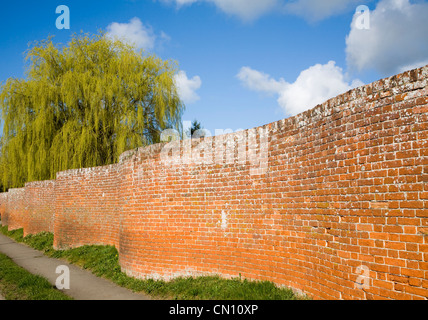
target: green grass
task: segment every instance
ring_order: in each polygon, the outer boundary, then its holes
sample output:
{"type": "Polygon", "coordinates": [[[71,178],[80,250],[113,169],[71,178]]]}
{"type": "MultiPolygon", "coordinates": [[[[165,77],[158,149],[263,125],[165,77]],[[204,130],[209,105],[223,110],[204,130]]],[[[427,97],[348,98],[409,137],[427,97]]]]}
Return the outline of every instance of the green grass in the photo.
{"type": "Polygon", "coordinates": [[[64,259],[85,269],[90,270],[93,274],[110,280],[119,285],[137,292],[142,292],[148,294],[157,299],[199,300],[299,300],[308,298],[295,295],[292,290],[285,288],[280,288],[267,281],[251,281],[238,279],[223,279],[218,276],[198,277],[183,277],[174,279],[170,281],[154,280],[150,279],[146,280],[136,279],[128,276],[121,271],[118,258],[118,250],[113,246],[83,246],[78,248],[66,250],[53,250],[53,233],[42,233],[35,235],[29,235],[23,239],[23,230],[8,231],[6,227],[0,227],[1,232],[18,242],[22,242],[42,252],[51,257],[64,259]]]}
{"type": "Polygon", "coordinates": [[[5,255],[0,253],[0,290],[7,300],[71,300],[73,299],[55,288],[48,282],[48,280],[40,276],[32,274],[14,263],[10,258],[5,255]]]}

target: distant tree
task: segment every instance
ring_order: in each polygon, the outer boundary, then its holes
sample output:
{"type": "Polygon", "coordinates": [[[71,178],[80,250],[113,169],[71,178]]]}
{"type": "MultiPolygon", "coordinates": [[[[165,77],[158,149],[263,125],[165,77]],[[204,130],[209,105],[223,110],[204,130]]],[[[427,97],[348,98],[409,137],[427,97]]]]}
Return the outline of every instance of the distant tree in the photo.
{"type": "Polygon", "coordinates": [[[188,130],[187,132],[190,137],[192,137],[195,132],[199,130],[202,130],[203,128],[200,122],[199,122],[195,119],[194,121],[193,119],[191,126],[188,130]]]}
{"type": "Polygon", "coordinates": [[[27,52],[26,61],[29,61],[25,79],[10,78],[0,86],[0,106],[4,123],[4,128],[1,143],[2,148],[0,157],[1,179],[4,187],[21,187],[25,182],[54,178],[57,171],[74,168],[89,167],[109,164],[117,161],[120,154],[130,149],[158,142],[161,131],[166,128],[173,128],[181,131],[181,117],[184,107],[178,95],[174,77],[177,72],[175,62],[164,61],[153,55],[147,55],[122,41],[110,39],[101,33],[95,36],[83,35],[75,35],[67,45],[62,47],[54,45],[51,38],[37,43],[27,52]]]}

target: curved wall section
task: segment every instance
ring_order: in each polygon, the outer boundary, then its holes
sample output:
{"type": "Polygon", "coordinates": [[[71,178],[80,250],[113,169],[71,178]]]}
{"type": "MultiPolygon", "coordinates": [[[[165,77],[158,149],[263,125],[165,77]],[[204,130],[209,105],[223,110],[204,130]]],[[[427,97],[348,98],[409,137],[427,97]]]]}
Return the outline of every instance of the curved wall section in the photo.
{"type": "Polygon", "coordinates": [[[304,291],[317,298],[337,299],[404,298],[428,298],[427,248],[428,205],[427,196],[428,163],[427,134],[427,67],[398,75],[348,92],[297,116],[236,134],[205,139],[189,150],[183,141],[147,156],[144,149],[131,156],[132,168],[129,175],[128,205],[124,207],[122,218],[120,262],[126,272],[132,276],[168,279],[180,276],[216,273],[228,277],[242,276],[251,279],[268,280],[304,291]],[[162,152],[169,147],[171,152],[162,158],[162,152]]]}
{"type": "Polygon", "coordinates": [[[26,209],[26,205],[25,188],[16,188],[12,189],[9,189],[5,201],[4,211],[2,211],[2,225],[7,225],[9,230],[16,230],[22,228],[25,222],[24,219],[24,213],[26,209]]]}
{"type": "Polygon", "coordinates": [[[119,228],[121,205],[120,197],[118,190],[121,180],[119,176],[120,167],[116,165],[107,166],[64,171],[58,173],[55,186],[54,247],[56,248],[63,249],[85,245],[114,245],[118,246],[119,228]]]}
{"type": "Polygon", "coordinates": [[[39,181],[27,183],[25,185],[26,208],[24,211],[24,217],[22,226],[24,230],[24,236],[31,234],[35,234],[43,232],[53,232],[53,227],[55,211],[55,180],[48,180],[46,181],[39,181]]]}

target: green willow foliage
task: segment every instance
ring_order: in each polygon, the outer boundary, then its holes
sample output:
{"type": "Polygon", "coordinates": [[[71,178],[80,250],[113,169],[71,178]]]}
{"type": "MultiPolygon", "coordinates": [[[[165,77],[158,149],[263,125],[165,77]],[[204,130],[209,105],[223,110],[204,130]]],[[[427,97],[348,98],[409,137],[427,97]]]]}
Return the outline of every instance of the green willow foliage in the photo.
{"type": "Polygon", "coordinates": [[[175,63],[163,60],[153,55],[148,55],[119,40],[111,40],[102,33],[95,36],[75,35],[67,46],[59,47],[54,45],[51,38],[35,44],[27,53],[28,68],[25,80],[10,78],[0,88],[0,103],[4,125],[1,147],[0,160],[1,180],[4,188],[21,187],[25,182],[55,178],[56,172],[69,169],[104,165],[117,162],[119,155],[127,150],[146,145],[159,142],[161,130],[168,128],[173,128],[181,131],[181,118],[184,107],[178,95],[174,77],[177,71],[175,63]]]}

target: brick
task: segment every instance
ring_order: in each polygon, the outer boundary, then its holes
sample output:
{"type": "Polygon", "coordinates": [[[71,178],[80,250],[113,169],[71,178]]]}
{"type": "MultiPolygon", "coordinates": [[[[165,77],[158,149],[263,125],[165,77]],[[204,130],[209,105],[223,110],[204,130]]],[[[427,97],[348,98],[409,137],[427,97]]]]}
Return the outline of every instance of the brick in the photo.
{"type": "Polygon", "coordinates": [[[390,275],[389,280],[393,282],[402,283],[406,284],[409,283],[409,277],[407,276],[394,275],[390,275]]]}
{"type": "Polygon", "coordinates": [[[423,237],[419,236],[419,235],[401,234],[400,237],[400,241],[406,242],[423,243],[423,237]]]}
{"type": "Polygon", "coordinates": [[[409,285],[413,286],[417,286],[418,287],[422,286],[422,281],[421,279],[413,278],[409,278],[409,285]]]}
{"type": "Polygon", "coordinates": [[[403,228],[401,226],[395,225],[387,225],[383,227],[383,232],[390,233],[403,233],[403,228]]]}
{"type": "Polygon", "coordinates": [[[400,251],[400,255],[399,253],[400,258],[411,260],[418,260],[422,261],[422,257],[423,258],[421,253],[414,252],[400,251]]]}
{"type": "Polygon", "coordinates": [[[423,278],[424,274],[424,271],[415,269],[411,269],[403,268],[401,270],[401,274],[405,276],[419,278],[423,278]]]}
{"type": "Polygon", "coordinates": [[[428,296],[428,289],[415,287],[411,286],[407,286],[409,287],[406,287],[406,293],[412,294],[425,298],[428,296]]]}
{"type": "Polygon", "coordinates": [[[424,114],[428,113],[428,106],[424,105],[426,106],[417,106],[413,108],[413,113],[418,114],[424,114]]]}

